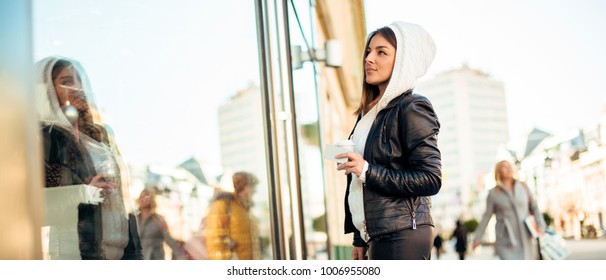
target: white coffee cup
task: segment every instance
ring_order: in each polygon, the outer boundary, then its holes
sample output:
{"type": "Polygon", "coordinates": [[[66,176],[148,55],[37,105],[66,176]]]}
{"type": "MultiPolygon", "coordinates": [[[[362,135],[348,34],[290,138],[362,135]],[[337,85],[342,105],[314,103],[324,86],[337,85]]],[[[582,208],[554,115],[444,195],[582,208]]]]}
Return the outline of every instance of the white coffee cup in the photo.
{"type": "MultiPolygon", "coordinates": [[[[353,141],[347,139],[345,140],[341,140],[336,143],[335,146],[339,147],[344,148],[350,151],[354,151],[355,143],[354,145],[353,141]]],[[[348,158],[339,158],[341,159],[336,159],[337,163],[341,164],[347,162],[348,160],[348,158]]]]}
{"type": "Polygon", "coordinates": [[[355,144],[351,140],[347,139],[345,140],[341,140],[336,143],[335,146],[344,148],[350,151],[354,151],[355,144]]]}

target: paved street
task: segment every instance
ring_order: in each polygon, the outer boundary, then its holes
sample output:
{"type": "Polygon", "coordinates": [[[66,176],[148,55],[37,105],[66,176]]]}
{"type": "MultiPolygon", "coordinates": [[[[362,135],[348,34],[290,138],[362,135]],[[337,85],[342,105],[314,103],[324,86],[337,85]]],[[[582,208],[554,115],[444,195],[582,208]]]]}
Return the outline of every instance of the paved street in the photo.
{"type": "MultiPolygon", "coordinates": [[[[603,238],[599,239],[568,240],[566,242],[570,255],[565,259],[570,260],[606,260],[606,239],[603,238]]],[[[494,250],[492,246],[482,246],[472,253],[468,253],[465,259],[472,260],[498,260],[498,258],[494,256],[494,250]]],[[[446,252],[440,256],[440,260],[458,260],[458,256],[454,249],[454,245],[448,241],[445,245],[446,252]]],[[[431,257],[436,261],[435,253],[435,249],[431,257]]]]}

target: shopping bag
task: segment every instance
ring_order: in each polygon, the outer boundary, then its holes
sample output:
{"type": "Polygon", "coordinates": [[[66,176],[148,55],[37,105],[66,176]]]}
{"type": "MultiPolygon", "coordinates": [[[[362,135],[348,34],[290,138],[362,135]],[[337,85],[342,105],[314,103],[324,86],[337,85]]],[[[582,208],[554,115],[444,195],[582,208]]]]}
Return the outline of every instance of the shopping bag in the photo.
{"type": "Polygon", "coordinates": [[[541,255],[544,260],[561,260],[566,258],[569,253],[566,246],[566,242],[562,236],[550,230],[546,230],[546,231],[543,235],[539,237],[539,244],[541,255]]]}

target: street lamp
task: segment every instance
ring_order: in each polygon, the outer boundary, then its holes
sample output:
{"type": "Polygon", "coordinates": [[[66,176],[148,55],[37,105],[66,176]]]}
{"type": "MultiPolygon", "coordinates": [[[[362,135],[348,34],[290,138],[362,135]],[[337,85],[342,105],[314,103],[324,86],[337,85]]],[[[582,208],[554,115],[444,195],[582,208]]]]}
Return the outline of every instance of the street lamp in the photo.
{"type": "Polygon", "coordinates": [[[307,61],[324,61],[327,67],[338,67],[342,66],[343,60],[342,47],[340,41],[335,39],[330,40],[326,41],[324,49],[310,49],[307,51],[302,51],[302,47],[298,45],[293,46],[291,52],[292,65],[293,69],[300,69],[303,67],[303,63],[307,61]]]}

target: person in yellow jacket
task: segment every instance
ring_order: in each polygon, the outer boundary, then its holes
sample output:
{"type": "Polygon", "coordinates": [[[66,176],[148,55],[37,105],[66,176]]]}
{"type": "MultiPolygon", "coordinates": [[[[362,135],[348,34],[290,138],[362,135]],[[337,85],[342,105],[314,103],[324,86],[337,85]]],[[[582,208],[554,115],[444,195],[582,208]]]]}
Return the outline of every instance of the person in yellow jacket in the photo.
{"type": "Polygon", "coordinates": [[[211,205],[207,216],[206,235],[206,245],[209,259],[218,260],[223,260],[236,259],[245,260],[260,259],[260,244],[259,239],[258,226],[255,218],[250,211],[253,204],[252,197],[254,193],[258,180],[253,174],[246,172],[237,172],[232,176],[234,192],[222,192],[216,195],[211,205]]]}

